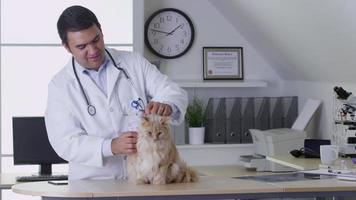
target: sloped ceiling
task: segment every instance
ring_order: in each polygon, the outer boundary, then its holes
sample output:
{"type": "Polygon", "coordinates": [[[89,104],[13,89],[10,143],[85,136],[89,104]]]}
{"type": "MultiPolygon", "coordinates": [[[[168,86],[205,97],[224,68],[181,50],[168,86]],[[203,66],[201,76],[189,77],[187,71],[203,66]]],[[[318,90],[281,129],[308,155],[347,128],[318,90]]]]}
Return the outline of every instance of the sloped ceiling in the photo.
{"type": "Polygon", "coordinates": [[[210,0],[210,2],[256,49],[270,64],[276,71],[282,79],[286,80],[344,82],[356,82],[356,1],[352,0],[218,0],[210,0]]]}

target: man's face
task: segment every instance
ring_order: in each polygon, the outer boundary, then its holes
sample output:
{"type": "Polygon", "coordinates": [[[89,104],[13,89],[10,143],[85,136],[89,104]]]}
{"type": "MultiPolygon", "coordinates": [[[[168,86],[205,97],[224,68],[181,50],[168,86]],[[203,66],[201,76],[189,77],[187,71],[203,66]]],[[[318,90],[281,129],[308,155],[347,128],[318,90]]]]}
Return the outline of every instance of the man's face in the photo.
{"type": "Polygon", "coordinates": [[[90,69],[98,70],[100,66],[103,62],[105,57],[105,48],[102,31],[95,25],[94,25],[86,29],[74,32],[68,32],[67,35],[68,41],[64,46],[74,57],[79,64],[84,67],[90,69]]]}

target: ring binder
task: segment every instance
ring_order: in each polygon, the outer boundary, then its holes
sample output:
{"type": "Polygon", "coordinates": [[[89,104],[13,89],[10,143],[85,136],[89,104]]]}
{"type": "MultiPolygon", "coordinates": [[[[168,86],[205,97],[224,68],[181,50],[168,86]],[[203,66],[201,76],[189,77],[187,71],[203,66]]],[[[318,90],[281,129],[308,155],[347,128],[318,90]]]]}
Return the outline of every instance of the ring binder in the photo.
{"type": "Polygon", "coordinates": [[[288,96],[284,97],[241,97],[219,98],[209,98],[204,116],[205,138],[205,143],[252,143],[252,138],[249,129],[258,129],[263,130],[279,128],[290,128],[294,122],[298,115],[298,97],[294,96],[288,96]]]}

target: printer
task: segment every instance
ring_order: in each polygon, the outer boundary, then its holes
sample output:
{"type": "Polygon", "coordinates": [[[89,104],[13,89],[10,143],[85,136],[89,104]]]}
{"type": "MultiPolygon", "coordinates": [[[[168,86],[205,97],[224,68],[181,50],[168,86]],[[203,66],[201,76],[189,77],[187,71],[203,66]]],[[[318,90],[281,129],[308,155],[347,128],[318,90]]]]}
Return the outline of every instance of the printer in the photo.
{"type": "Polygon", "coordinates": [[[285,128],[279,129],[272,129],[263,131],[255,129],[249,129],[252,136],[254,148],[254,155],[246,155],[240,156],[240,162],[247,168],[254,168],[258,171],[271,171],[275,172],[290,171],[294,171],[292,168],[285,166],[266,160],[266,156],[288,155],[291,150],[295,149],[299,149],[304,146],[304,140],[307,136],[305,131],[296,130],[285,128]]]}
{"type": "Polygon", "coordinates": [[[264,130],[252,129],[249,130],[251,134],[253,142],[254,148],[254,155],[240,155],[239,161],[242,165],[249,169],[256,169],[256,171],[269,171],[276,172],[291,171],[295,171],[295,169],[272,162],[266,159],[266,155],[267,156],[289,155],[291,150],[298,149],[304,146],[304,140],[308,137],[305,129],[310,127],[308,125],[319,106],[320,106],[321,102],[320,100],[316,100],[308,99],[301,112],[298,116],[292,127],[293,128],[284,128],[264,130]]]}

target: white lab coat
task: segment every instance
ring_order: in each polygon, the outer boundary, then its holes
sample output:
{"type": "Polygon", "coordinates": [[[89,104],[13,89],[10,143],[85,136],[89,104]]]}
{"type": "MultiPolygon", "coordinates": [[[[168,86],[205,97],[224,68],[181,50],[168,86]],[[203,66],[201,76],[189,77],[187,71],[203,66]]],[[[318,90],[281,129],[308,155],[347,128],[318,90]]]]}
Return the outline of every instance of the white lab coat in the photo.
{"type": "Polygon", "coordinates": [[[135,53],[113,50],[115,49],[108,49],[118,66],[124,68],[128,74],[133,84],[125,78],[124,73],[115,68],[110,59],[107,70],[107,97],[89,77],[83,74],[78,67],[79,63],[76,63],[76,69],[86,94],[91,104],[96,107],[96,115],[90,116],[87,111],[87,104],[74,74],[71,61],[53,78],[49,85],[48,96],[48,102],[45,116],[46,126],[50,143],[59,156],[69,161],[69,180],[88,179],[118,179],[124,177],[123,162],[123,156],[117,155],[115,156],[103,157],[102,152],[102,145],[104,140],[114,138],[120,135],[122,132],[130,130],[136,126],[139,119],[138,112],[130,105],[132,101],[142,98],[145,102],[151,98],[152,101],[163,102],[170,102],[177,106],[181,114],[176,122],[179,123],[183,121],[187,104],[187,93],[165,75],[161,74],[156,67],[151,64],[141,56],[135,53]]]}

